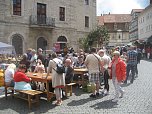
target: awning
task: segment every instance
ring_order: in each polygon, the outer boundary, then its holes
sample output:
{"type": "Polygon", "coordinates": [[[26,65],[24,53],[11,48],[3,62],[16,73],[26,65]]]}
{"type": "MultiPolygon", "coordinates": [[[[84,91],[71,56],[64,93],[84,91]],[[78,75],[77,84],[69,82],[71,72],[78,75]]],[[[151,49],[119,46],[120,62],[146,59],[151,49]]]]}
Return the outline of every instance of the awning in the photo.
{"type": "Polygon", "coordinates": [[[135,46],[134,42],[131,42],[126,45],[128,46],[135,46]]]}
{"type": "Polygon", "coordinates": [[[147,43],[148,42],[152,43],[152,35],[147,39],[147,43]]]}
{"type": "Polygon", "coordinates": [[[15,50],[14,46],[1,42],[0,43],[0,54],[16,54],[15,51],[15,50]]]}
{"type": "Polygon", "coordinates": [[[146,42],[146,40],[139,39],[135,41],[134,42],[135,46],[137,44],[142,44],[146,42]]]}

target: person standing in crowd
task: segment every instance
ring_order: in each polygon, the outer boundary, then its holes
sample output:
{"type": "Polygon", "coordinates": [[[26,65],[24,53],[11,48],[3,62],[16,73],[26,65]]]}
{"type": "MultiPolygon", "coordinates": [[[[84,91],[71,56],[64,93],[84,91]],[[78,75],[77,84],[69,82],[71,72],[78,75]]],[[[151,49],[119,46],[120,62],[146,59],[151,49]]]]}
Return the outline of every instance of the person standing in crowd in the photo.
{"type": "Polygon", "coordinates": [[[35,68],[34,72],[43,73],[45,72],[45,68],[44,65],[43,65],[41,60],[39,58],[37,61],[37,64],[35,68]]]}
{"type": "Polygon", "coordinates": [[[42,62],[43,65],[45,61],[45,57],[44,57],[42,52],[44,51],[40,48],[39,47],[37,54],[37,61],[39,58],[42,62]]]}
{"type": "Polygon", "coordinates": [[[96,54],[96,50],[95,48],[91,48],[91,54],[87,55],[87,56],[84,63],[85,63],[86,67],[88,68],[89,74],[89,82],[90,82],[93,87],[94,85],[94,88],[92,92],[94,92],[89,96],[95,98],[97,97],[95,96],[99,96],[99,86],[100,88],[99,74],[100,70],[99,72],[101,64],[101,60],[100,56],[96,54]]]}
{"type": "Polygon", "coordinates": [[[98,53],[101,58],[103,65],[101,67],[104,78],[104,91],[103,89],[102,93],[104,96],[109,94],[109,84],[108,80],[109,78],[108,67],[111,62],[111,58],[106,54],[105,50],[102,49],[98,51],[98,53]]]}
{"type": "Polygon", "coordinates": [[[26,53],[27,55],[27,60],[31,60],[32,54],[32,48],[28,48],[26,53]]]}
{"type": "Polygon", "coordinates": [[[28,78],[25,73],[26,69],[26,65],[22,64],[19,65],[19,70],[18,68],[17,72],[15,72],[14,76],[14,80],[15,84],[14,89],[19,90],[32,90],[31,86],[29,82],[31,81],[31,78],[28,78]]]}
{"type": "Polygon", "coordinates": [[[78,60],[74,65],[75,67],[84,68],[85,66],[84,61],[82,56],[78,56],[78,60]]]}
{"type": "Polygon", "coordinates": [[[114,56],[110,65],[109,64],[110,73],[111,71],[110,76],[110,80],[111,78],[115,89],[115,96],[113,100],[111,101],[116,102],[119,100],[119,93],[121,94],[120,96],[122,99],[124,92],[124,90],[120,87],[122,86],[120,86],[122,82],[126,79],[126,65],[124,61],[120,59],[120,52],[118,51],[114,51],[113,53],[113,57],[114,56]]]}
{"type": "Polygon", "coordinates": [[[32,52],[32,56],[30,62],[31,71],[34,72],[36,66],[37,60],[37,55],[35,50],[33,48],[32,52]]]}
{"type": "Polygon", "coordinates": [[[146,57],[146,52],[144,47],[142,50],[143,59],[147,58],[146,57]]]}
{"type": "Polygon", "coordinates": [[[127,70],[126,81],[125,79],[124,83],[127,84],[127,81],[129,76],[130,70],[132,75],[130,76],[132,76],[131,79],[130,83],[133,83],[135,76],[137,61],[137,51],[135,51],[135,47],[133,46],[131,47],[130,48],[130,49],[127,54],[127,70]]]}
{"type": "Polygon", "coordinates": [[[127,53],[126,52],[122,52],[122,55],[120,57],[126,64],[127,57],[127,53]]]}
{"type": "Polygon", "coordinates": [[[47,74],[48,77],[49,75],[49,73],[52,72],[52,87],[56,89],[55,90],[56,100],[57,100],[55,104],[58,106],[62,104],[62,98],[61,100],[62,96],[62,88],[66,87],[65,86],[65,76],[62,74],[58,74],[55,69],[56,69],[56,65],[59,63],[63,63],[62,62],[58,57],[57,59],[57,55],[58,54],[54,53],[52,55],[52,59],[54,60],[50,60],[49,63],[47,74]]]}
{"type": "Polygon", "coordinates": [[[138,48],[137,51],[137,64],[140,64],[140,61],[142,57],[142,53],[140,48],[138,48]]]}
{"type": "Polygon", "coordinates": [[[5,85],[10,87],[14,87],[14,74],[16,69],[16,65],[14,64],[10,64],[5,71],[5,85]]]}
{"type": "Polygon", "coordinates": [[[49,55],[46,57],[44,62],[45,72],[47,72],[47,68],[50,60],[51,60],[51,54],[47,54],[49,55]]]}
{"type": "Polygon", "coordinates": [[[30,66],[30,62],[27,57],[28,57],[26,53],[22,55],[24,56],[23,57],[22,60],[18,63],[21,64],[25,64],[26,66],[26,73],[27,71],[28,70],[30,66]]]}
{"type": "Polygon", "coordinates": [[[147,47],[146,50],[147,55],[147,59],[150,59],[150,47],[147,47]]]}

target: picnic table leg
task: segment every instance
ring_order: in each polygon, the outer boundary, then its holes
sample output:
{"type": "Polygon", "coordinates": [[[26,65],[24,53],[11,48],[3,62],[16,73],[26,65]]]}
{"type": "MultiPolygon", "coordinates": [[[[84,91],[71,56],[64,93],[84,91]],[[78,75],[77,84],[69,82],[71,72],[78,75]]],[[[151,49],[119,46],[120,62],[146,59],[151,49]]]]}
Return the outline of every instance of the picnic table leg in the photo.
{"type": "Polygon", "coordinates": [[[36,95],[36,103],[38,107],[39,105],[39,95],[36,95]]]}
{"type": "Polygon", "coordinates": [[[29,109],[31,109],[31,95],[28,95],[28,99],[29,109]]]}
{"type": "Polygon", "coordinates": [[[67,96],[68,90],[68,86],[66,84],[65,89],[65,96],[67,96]]]}
{"type": "Polygon", "coordinates": [[[46,84],[46,88],[47,96],[47,101],[51,100],[50,99],[49,92],[49,82],[47,80],[46,84]]]}
{"type": "Polygon", "coordinates": [[[70,87],[70,96],[72,96],[72,84],[70,87]]]}

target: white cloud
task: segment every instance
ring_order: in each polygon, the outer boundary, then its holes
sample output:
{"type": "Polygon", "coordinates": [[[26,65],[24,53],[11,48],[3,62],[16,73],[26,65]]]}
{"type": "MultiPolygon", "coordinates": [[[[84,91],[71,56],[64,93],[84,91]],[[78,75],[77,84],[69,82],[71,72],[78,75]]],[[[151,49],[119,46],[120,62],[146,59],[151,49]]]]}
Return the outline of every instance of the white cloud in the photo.
{"type": "Polygon", "coordinates": [[[142,9],[143,7],[141,3],[141,2],[138,1],[140,0],[97,0],[97,15],[100,15],[104,13],[108,13],[110,12],[112,14],[130,14],[132,9],[142,9]]]}

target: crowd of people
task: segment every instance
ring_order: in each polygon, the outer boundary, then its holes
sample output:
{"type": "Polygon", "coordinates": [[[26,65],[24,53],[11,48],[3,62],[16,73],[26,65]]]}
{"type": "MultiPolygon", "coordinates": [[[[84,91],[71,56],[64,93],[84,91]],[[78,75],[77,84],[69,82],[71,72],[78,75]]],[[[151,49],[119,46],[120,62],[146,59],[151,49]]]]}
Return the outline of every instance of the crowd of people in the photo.
{"type": "Polygon", "coordinates": [[[30,85],[31,79],[25,74],[30,71],[30,72],[47,73],[47,77],[51,73],[52,78],[52,82],[50,84],[50,91],[54,92],[56,96],[56,105],[61,105],[62,103],[62,99],[64,94],[63,89],[66,86],[64,85],[70,83],[74,80],[79,80],[80,76],[78,75],[74,75],[74,68],[86,68],[88,69],[88,73],[87,78],[88,76],[89,83],[92,87],[92,92],[90,95],[91,98],[95,98],[101,95],[105,96],[109,94],[109,79],[112,79],[113,85],[115,89],[115,96],[113,100],[111,101],[116,102],[118,101],[121,96],[122,98],[124,94],[124,90],[121,88],[121,84],[127,84],[128,82],[128,77],[131,76],[130,84],[131,83],[133,83],[136,76],[137,78],[138,74],[138,71],[137,66],[140,62],[141,58],[141,50],[138,49],[134,46],[132,46],[127,48],[122,51],[119,50],[119,48],[115,48],[115,50],[110,54],[108,54],[106,50],[104,48],[99,50],[96,50],[96,48],[91,48],[89,53],[85,53],[81,48],[78,53],[74,52],[74,49],[73,51],[69,51],[69,53],[63,54],[57,54],[55,53],[44,56],[43,51],[40,47],[37,51],[31,48],[27,49],[27,53],[23,54],[22,60],[19,63],[19,65],[17,69],[15,64],[10,64],[5,71],[5,82],[8,86],[12,86],[16,89],[21,90],[30,90],[34,88],[30,85]],[[60,74],[56,72],[57,66],[57,64],[63,64],[65,68],[65,72],[60,74]],[[104,81],[104,87],[102,91],[100,93],[100,86],[101,86],[100,82],[101,76],[103,77],[104,81]]]}

